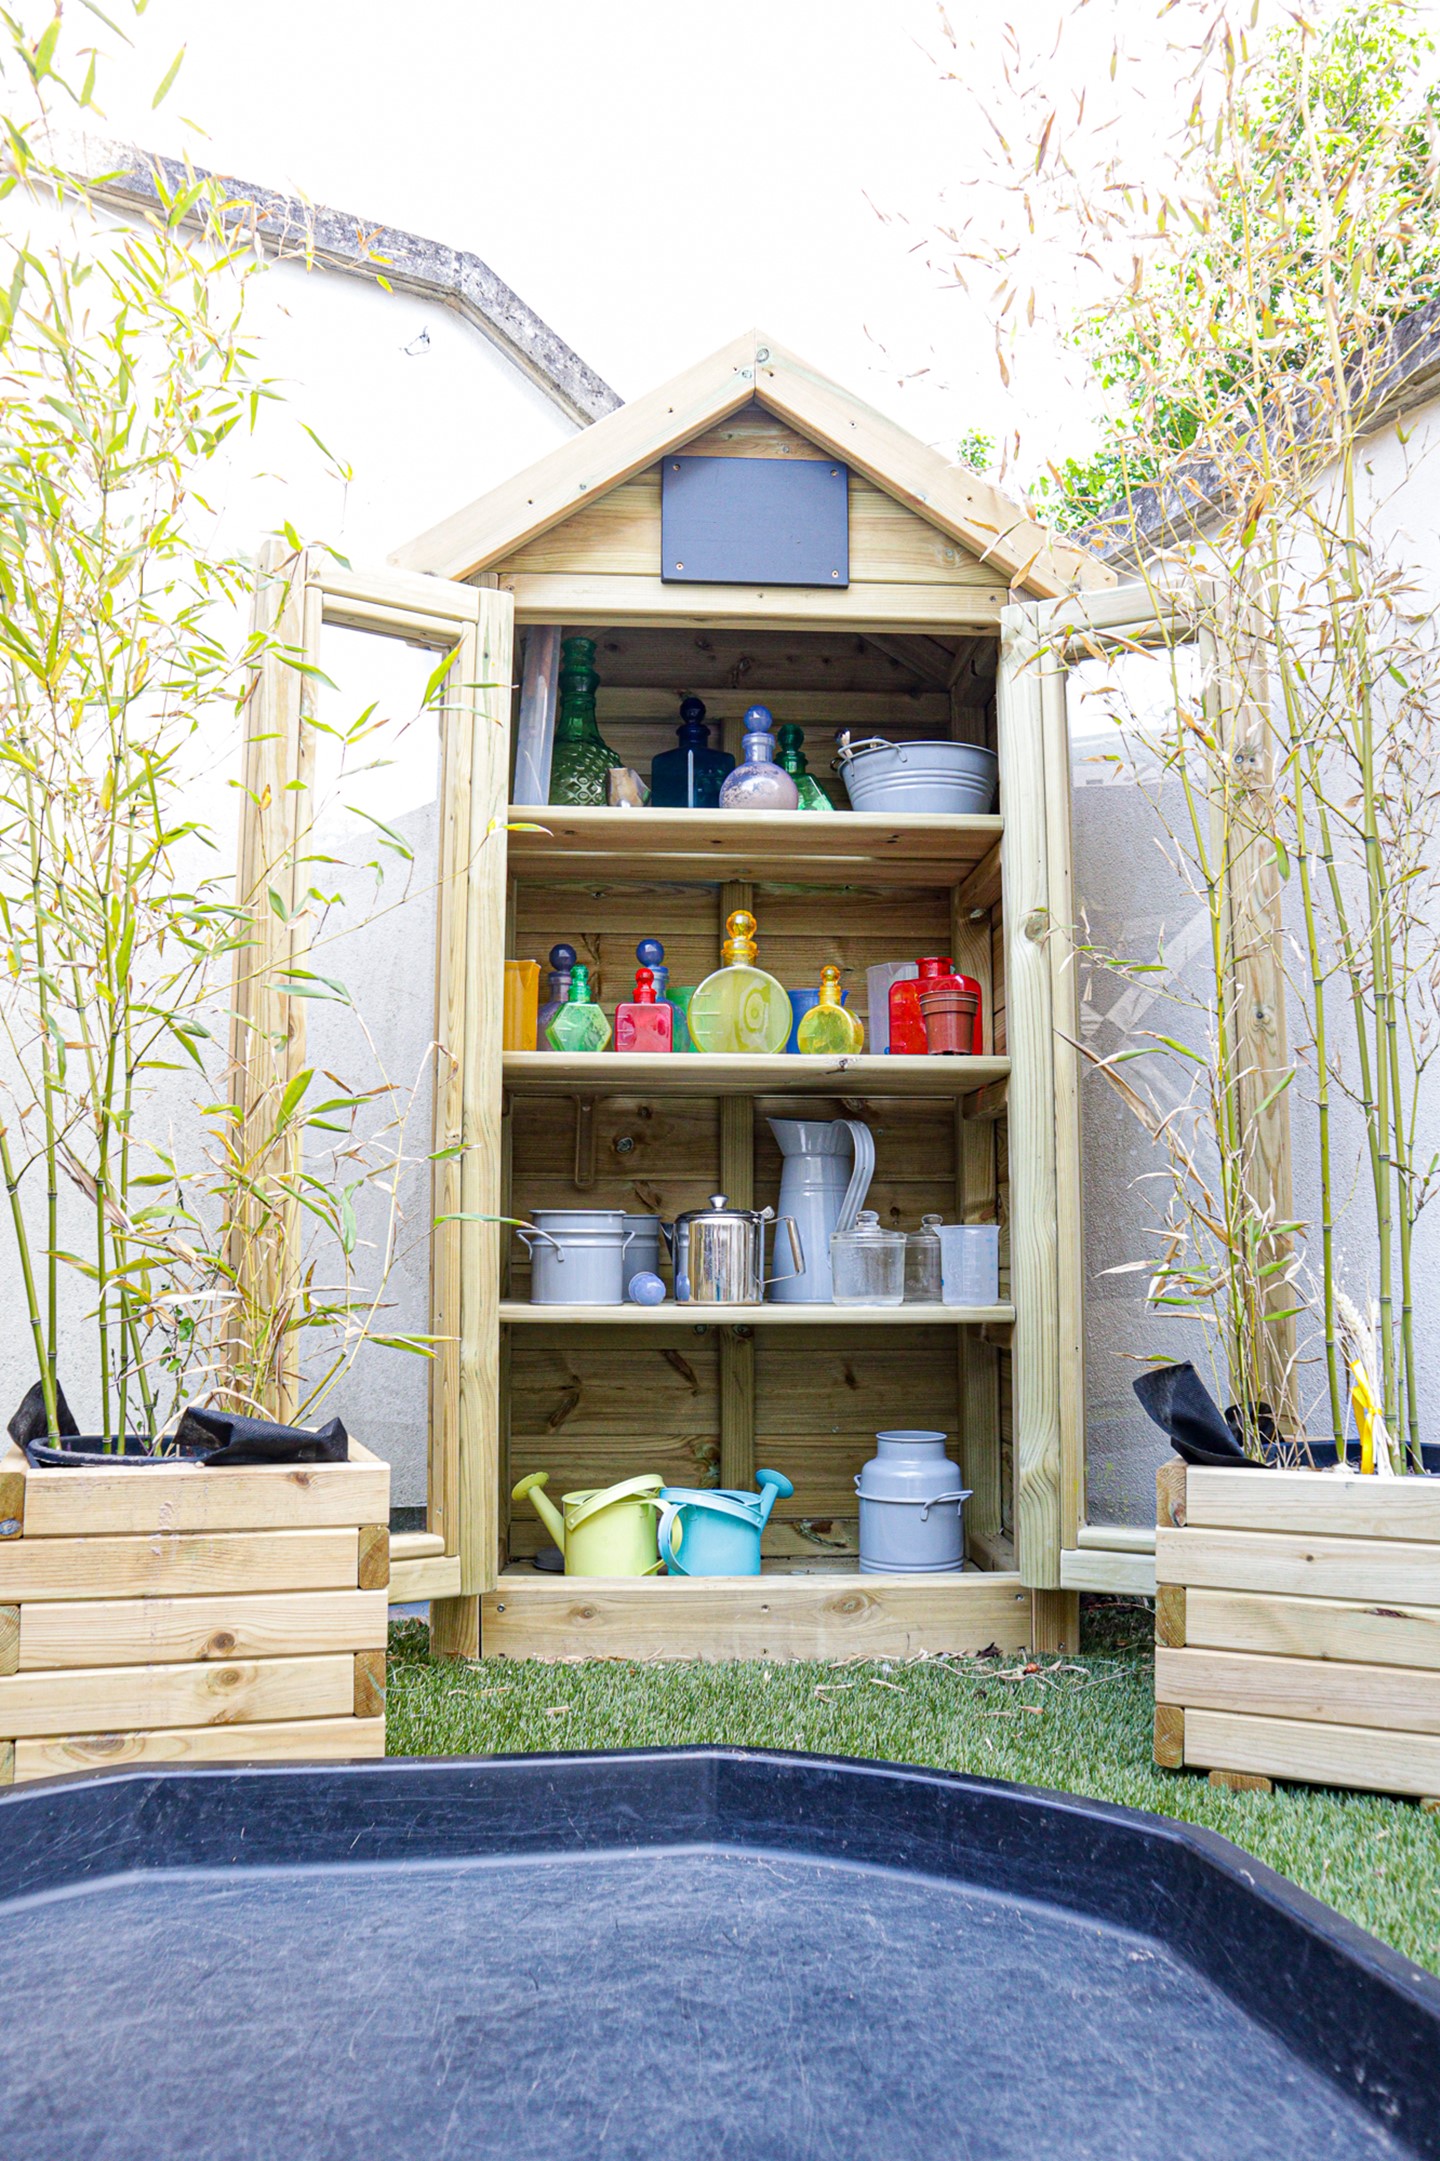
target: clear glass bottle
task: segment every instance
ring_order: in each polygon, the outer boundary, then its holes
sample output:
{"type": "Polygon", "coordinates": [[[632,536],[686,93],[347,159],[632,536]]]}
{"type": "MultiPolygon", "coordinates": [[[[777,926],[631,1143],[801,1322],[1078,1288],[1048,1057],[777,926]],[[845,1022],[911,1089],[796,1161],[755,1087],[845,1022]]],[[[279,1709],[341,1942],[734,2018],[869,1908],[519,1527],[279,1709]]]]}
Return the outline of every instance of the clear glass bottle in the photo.
{"type": "Polygon", "coordinates": [[[800,1054],[854,1054],[863,1049],[864,1027],[860,1019],[845,1008],[841,998],[839,969],[831,964],[821,969],[818,1001],[798,1022],[797,1049],[800,1054]]]}
{"type": "Polygon", "coordinates": [[[756,704],[744,715],[743,763],[737,766],[721,786],[718,800],[720,809],[793,811],[799,807],[799,794],[795,781],[774,760],[773,718],[768,708],[756,704]]]}
{"type": "Polygon", "coordinates": [[[591,1001],[588,965],[578,962],[573,966],[566,1003],[558,1009],[547,1030],[551,1048],[558,1052],[598,1052],[605,1049],[611,1038],[611,1024],[603,1009],[591,1001]]]}
{"type": "Polygon", "coordinates": [[[777,761],[796,783],[800,810],[833,814],[835,807],[818,782],[809,772],[807,758],[802,748],[804,732],[796,723],[786,723],[778,729],[777,761]]]}
{"type": "Polygon", "coordinates": [[[922,1215],[920,1231],[909,1233],[906,1239],[904,1283],[904,1303],[942,1303],[942,1247],[937,1228],[943,1219],[937,1214],[922,1215]]]}
{"type": "Polygon", "coordinates": [[[595,695],[601,681],[594,668],[595,643],[591,638],[566,638],[562,647],[558,713],[552,758],[549,801],[552,805],[603,806],[608,802],[608,772],[624,763],[601,739],[596,718],[595,695]]]}
{"type": "Polygon", "coordinates": [[[902,1232],[883,1229],[874,1210],[861,1210],[851,1231],[836,1231],[831,1237],[832,1301],[838,1305],[872,1305],[897,1306],[904,1303],[906,1240],[902,1232]]]}

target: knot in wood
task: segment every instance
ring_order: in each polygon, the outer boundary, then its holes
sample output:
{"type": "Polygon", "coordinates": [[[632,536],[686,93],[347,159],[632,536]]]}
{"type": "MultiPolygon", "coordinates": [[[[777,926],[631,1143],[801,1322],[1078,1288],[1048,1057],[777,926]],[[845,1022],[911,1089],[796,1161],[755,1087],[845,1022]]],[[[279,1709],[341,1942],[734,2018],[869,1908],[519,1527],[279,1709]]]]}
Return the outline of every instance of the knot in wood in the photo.
{"type": "Polygon", "coordinates": [[[1024,920],[1023,931],[1026,938],[1033,943],[1041,943],[1049,931],[1050,923],[1048,909],[1041,907],[1029,912],[1024,920]]]}

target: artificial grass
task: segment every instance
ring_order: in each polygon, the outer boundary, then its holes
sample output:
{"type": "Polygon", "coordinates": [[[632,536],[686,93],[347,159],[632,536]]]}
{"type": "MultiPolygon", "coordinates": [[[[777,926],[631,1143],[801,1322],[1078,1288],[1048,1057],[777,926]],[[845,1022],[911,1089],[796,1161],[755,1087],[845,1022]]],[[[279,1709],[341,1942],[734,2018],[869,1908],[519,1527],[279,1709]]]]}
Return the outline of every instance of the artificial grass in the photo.
{"type": "Polygon", "coordinates": [[[1084,1651],[1077,1657],[942,1659],[825,1664],[496,1661],[476,1665],[430,1659],[425,1626],[398,1622],[392,1629],[387,1722],[390,1754],[437,1755],[581,1750],[714,1743],[799,1750],[935,1766],[1083,1794],[1210,1826],[1418,1962],[1440,1973],[1440,1818],[1406,1802],[1294,1785],[1265,1795],[1212,1788],[1202,1774],[1162,1772],[1151,1757],[1153,1699],[1151,1613],[1143,1604],[1115,1602],[1087,1608],[1084,1651]]]}

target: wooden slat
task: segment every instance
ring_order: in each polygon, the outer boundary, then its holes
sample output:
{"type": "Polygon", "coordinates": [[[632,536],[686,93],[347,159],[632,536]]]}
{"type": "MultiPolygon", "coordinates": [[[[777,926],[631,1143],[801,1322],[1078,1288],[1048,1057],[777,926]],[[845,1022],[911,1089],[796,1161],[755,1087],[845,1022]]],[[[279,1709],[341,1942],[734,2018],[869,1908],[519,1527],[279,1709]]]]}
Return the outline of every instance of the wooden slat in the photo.
{"type": "Polygon", "coordinates": [[[23,1452],[16,1444],[8,1443],[0,1452],[0,1540],[23,1536],[28,1478],[28,1465],[23,1452]]]}
{"type": "Polygon", "coordinates": [[[281,1760],[325,1762],[382,1757],[385,1751],[384,1718],[360,1719],[342,1716],[273,1722],[124,1733],[107,1732],[18,1741],[15,1745],[14,1778],[18,1781],[146,1763],[244,1763],[281,1760]]]}
{"type": "Polygon", "coordinates": [[[1440,1793],[1440,1737],[1198,1709],[1185,1712],[1184,1759],[1187,1766],[1216,1767],[1314,1783],[1421,1796],[1440,1793]]]}
{"type": "Polygon", "coordinates": [[[1440,1542],[1440,1481],[1415,1476],[1389,1480],[1311,1471],[1268,1470],[1258,1476],[1251,1470],[1190,1468],[1187,1479],[1186,1521],[1192,1528],[1215,1527],[1347,1537],[1440,1542]]]}
{"type": "Polygon", "coordinates": [[[1062,1551],[1060,1565],[1062,1585],[1071,1590],[1144,1597],[1154,1596],[1156,1588],[1155,1563],[1149,1554],[1075,1548],[1062,1551]]]}
{"type": "Polygon", "coordinates": [[[17,1739],[88,1729],[101,1723],[118,1729],[218,1724],[350,1714],[354,1695],[354,1652],[339,1655],[157,1665],[111,1666],[91,1669],[19,1673],[0,1680],[0,1732],[17,1739]]]}
{"type": "Polygon", "coordinates": [[[15,1541],[0,1547],[0,1601],[59,1600],[335,1589],[353,1590],[357,1581],[358,1535],[354,1528],[263,1533],[165,1534],[15,1541]]]}
{"type": "MultiPolygon", "coordinates": [[[[745,683],[735,689],[718,682],[710,640],[702,651],[681,632],[630,633],[631,646],[640,637],[647,639],[646,654],[610,655],[625,642],[621,637],[606,640],[606,667],[618,670],[617,679],[598,688],[596,712],[602,735],[610,741],[612,728],[644,727],[652,731],[655,749],[670,748],[678,721],[678,705],[693,671],[712,726],[738,721],[754,702],[766,703],[778,723],[793,721],[806,730],[804,749],[820,779],[828,779],[835,735],[847,728],[856,740],[891,731],[898,737],[945,737],[949,731],[950,701],[942,690],[910,687],[917,678],[896,668],[890,688],[876,687],[869,668],[859,665],[853,648],[870,643],[847,636],[788,642],[789,677],[776,658],[757,661],[746,653],[745,683]],[[827,687],[831,675],[852,676],[863,686],[850,690],[827,687]],[[656,674],[656,647],[664,668],[662,684],[635,684],[635,677],[656,674]],[[806,688],[807,658],[827,688],[806,688]],[[762,670],[769,666],[781,679],[769,688],[762,670]]],[[[736,646],[757,643],[755,635],[734,634],[736,646]]],[[[646,819],[667,813],[647,808],[646,819]]]]}
{"type": "Polygon", "coordinates": [[[550,807],[538,810],[512,805],[509,817],[537,828],[508,835],[509,867],[523,879],[553,883],[557,878],[599,876],[620,880],[777,879],[820,886],[839,884],[941,885],[983,859],[998,841],[1003,827],[999,816],[961,815],[898,819],[846,811],[830,817],[800,812],[752,812],[742,820],[721,811],[649,810],[641,814],[604,808],[550,807]]]}
{"type": "Polygon", "coordinates": [[[1009,1158],[1011,1174],[1011,1279],[1016,1311],[1014,1357],[1017,1556],[1022,1577],[1034,1587],[1058,1586],[1063,1515],[1057,1250],[1057,1199],[1051,968],[1046,942],[1050,924],[1041,657],[1028,610],[1014,609],[1005,613],[997,690],[1001,791],[1007,822],[1003,859],[1008,1045],[1013,1061],[1009,1087],[1009,1158]]]}
{"type": "MultiPolygon", "coordinates": [[[[359,1530],[357,1585],[362,1592],[382,1589],[388,1584],[390,1569],[390,1536],[388,1523],[362,1525],[359,1530]]],[[[443,1551],[443,1541],[437,1540],[437,1544],[443,1551]]]]}
{"type": "Polygon", "coordinates": [[[481,1603],[484,1654],[518,1657],[572,1655],[704,1660],[906,1655],[919,1651],[975,1651],[993,1642],[1006,1651],[1029,1646],[1032,1623],[1030,1596],[1016,1578],[973,1573],[944,1578],[770,1576],[755,1584],[733,1580],[569,1579],[526,1571],[506,1574],[481,1603]]]}
{"type": "Polygon", "coordinates": [[[1393,1540],[1311,1537],[1213,1529],[1173,1531],[1162,1527],[1157,1531],[1156,1581],[1198,1588],[1248,1590],[1396,1604],[1440,1604],[1440,1557],[1434,1546],[1393,1540]]]}
{"type": "Polygon", "coordinates": [[[1320,1660],[1339,1659],[1371,1664],[1440,1670],[1440,1603],[1430,1606],[1267,1595],[1251,1592],[1176,1588],[1161,1595],[1184,1600],[1185,1634],[1180,1640],[1199,1646],[1320,1660]]]}
{"type": "Polygon", "coordinates": [[[445,1553],[444,1542],[438,1535],[426,1532],[400,1532],[390,1538],[390,1556],[392,1564],[439,1557],[445,1553]]]}
{"type": "MultiPolygon", "coordinates": [[[[299,1142],[293,1123],[274,1139],[275,1111],[284,1088],[304,1064],[305,1002],[282,994],[280,975],[297,957],[295,866],[299,821],[309,817],[302,791],[293,786],[301,774],[309,679],[291,662],[305,659],[307,558],[274,536],[262,546],[257,567],[251,630],[266,641],[246,700],[237,899],[250,918],[249,939],[237,944],[232,1001],[229,1084],[239,1115],[236,1141],[247,1168],[246,1191],[229,1228],[229,1263],[249,1305],[263,1314],[282,1314],[297,1282],[286,1205],[275,1196],[297,1167],[299,1142]],[[272,890],[286,906],[283,921],[270,904],[272,890]]],[[[282,1329],[263,1383],[267,1409],[280,1418],[293,1417],[298,1376],[298,1336],[282,1329]]],[[[237,1377],[248,1390],[256,1377],[246,1372],[237,1377]]]]}
{"type": "Polygon", "coordinates": [[[664,1326],[686,1327],[736,1325],[788,1328],[834,1325],[839,1317],[846,1327],[914,1327],[942,1324],[964,1325],[1015,1320],[1015,1308],[1005,1304],[987,1307],[920,1306],[850,1306],[772,1302],[758,1305],[678,1304],[668,1299],[664,1306],[597,1306],[503,1302],[499,1308],[501,1321],[529,1327],[576,1323],[624,1329],[664,1326]]]}
{"type": "MultiPolygon", "coordinates": [[[[482,599],[471,681],[475,700],[465,931],[465,1017],[462,1080],[465,1151],[461,1171],[460,1308],[458,1536],[446,1535],[447,1552],[459,1552],[462,1597],[468,1601],[495,1578],[501,1529],[500,1478],[499,1236],[492,1219],[500,1213],[503,962],[505,949],[506,863],[503,833],[508,787],[512,614],[504,596],[491,590],[482,599]]],[[[470,1607],[431,1614],[437,1648],[463,1652],[477,1640],[478,1614],[470,1607]]]]}
{"type": "Polygon", "coordinates": [[[467,989],[466,919],[476,701],[471,684],[477,659],[475,638],[467,639],[447,682],[442,738],[436,946],[436,1023],[439,1046],[434,1094],[431,1262],[431,1322],[440,1343],[430,1365],[427,1449],[427,1524],[451,1553],[458,1553],[459,1528],[460,1386],[462,1325],[462,1153],[464,1138],[464,1053],[467,989]]]}
{"type": "Polygon", "coordinates": [[[0,1606],[0,1675],[14,1674],[18,1669],[20,1660],[20,1609],[17,1604],[0,1606]]]}
{"type": "MultiPolygon", "coordinates": [[[[459,1601],[461,1597],[461,1563],[459,1554],[424,1558],[392,1564],[387,1596],[391,1604],[433,1601],[459,1601]]],[[[475,1655],[462,1651],[448,1652],[444,1655],[475,1655]]]]}
{"type": "Polygon", "coordinates": [[[371,1456],[370,1460],[336,1464],[278,1465],[208,1469],[189,1465],[143,1469],[81,1468],[30,1472],[27,1498],[27,1537],[58,1537],[149,1532],[292,1529],[358,1525],[388,1518],[390,1467],[371,1456]]]}
{"type": "Polygon", "coordinates": [[[1379,1672],[1369,1664],[1261,1655],[1209,1648],[1157,1646],[1155,1657],[1156,1696],[1189,1707],[1401,1730],[1417,1734],[1440,1734],[1440,1671],[1390,1668],[1379,1672]]]}
{"type": "Polygon", "coordinates": [[[310,566],[310,580],[321,596],[325,622],[363,628],[373,625],[385,632],[392,627],[386,618],[401,616],[423,629],[428,622],[442,624],[450,628],[446,643],[454,643],[461,632],[478,622],[479,608],[476,587],[395,569],[349,570],[320,556],[310,566]]]}
{"type": "Polygon", "coordinates": [[[383,1718],[385,1707],[386,1683],[386,1653],[384,1648],[361,1650],[353,1655],[353,1713],[357,1719],[383,1718]]]}
{"type": "Polygon", "coordinates": [[[743,1097],[800,1094],[854,1097],[955,1096],[1007,1077],[1011,1067],[1005,1058],[845,1055],[764,1055],[690,1054],[672,1056],[606,1052],[587,1055],[521,1051],[503,1054],[504,1084],[520,1093],[578,1094],[694,1094],[743,1097]]]}
{"type": "Polygon", "coordinates": [[[1185,1762],[1185,1742],[1186,1714],[1184,1708],[1157,1700],[1154,1711],[1153,1736],[1153,1750],[1155,1761],[1164,1768],[1179,1769],[1185,1762]]]}
{"type": "Polygon", "coordinates": [[[1077,941],[1080,935],[1073,888],[1070,758],[1065,671],[1048,665],[1041,678],[1049,900],[1055,1143],[1060,1431],[1060,1526],[1062,1547],[1074,1549],[1085,1512],[1085,1339],[1083,1297],[1083,1245],[1077,941]]]}
{"type": "Polygon", "coordinates": [[[801,631],[830,628],[865,629],[933,628],[940,631],[993,629],[1009,596],[1003,580],[993,585],[853,582],[846,588],[729,586],[700,583],[667,583],[659,577],[592,572],[546,573],[502,573],[502,588],[513,596],[518,623],[682,624],[702,628],[740,625],[801,631]]]}
{"type": "Polygon", "coordinates": [[[23,1671],[229,1659],[273,1659],[384,1647],[389,1607],[384,1591],[339,1591],[108,1600],[29,1601],[19,1610],[18,1669],[23,1671]]]}
{"type": "Polygon", "coordinates": [[[1187,1605],[1190,1595],[1183,1586],[1158,1585],[1155,1594],[1155,1639],[1157,1644],[1174,1648],[1183,1646],[1187,1641],[1187,1605]]]}

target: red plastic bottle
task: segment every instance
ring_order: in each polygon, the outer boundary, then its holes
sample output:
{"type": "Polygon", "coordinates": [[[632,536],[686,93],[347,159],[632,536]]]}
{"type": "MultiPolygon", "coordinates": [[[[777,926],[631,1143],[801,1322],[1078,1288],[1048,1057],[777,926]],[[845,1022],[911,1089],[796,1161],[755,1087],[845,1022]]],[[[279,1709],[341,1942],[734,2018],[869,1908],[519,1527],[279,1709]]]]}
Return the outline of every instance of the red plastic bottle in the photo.
{"type": "Polygon", "coordinates": [[[636,972],[635,1001],[619,1003],[616,1010],[614,1039],[617,1052],[668,1053],[672,1051],[673,1008],[666,1002],[657,1002],[652,969],[642,967],[636,972]]]}
{"type": "Polygon", "coordinates": [[[921,992],[944,979],[975,995],[977,1000],[971,1051],[983,1042],[980,1000],[981,987],[975,979],[955,975],[951,957],[932,956],[919,959],[919,979],[903,979],[890,986],[890,1054],[928,1055],[929,1043],[920,1001],[921,992]]]}

